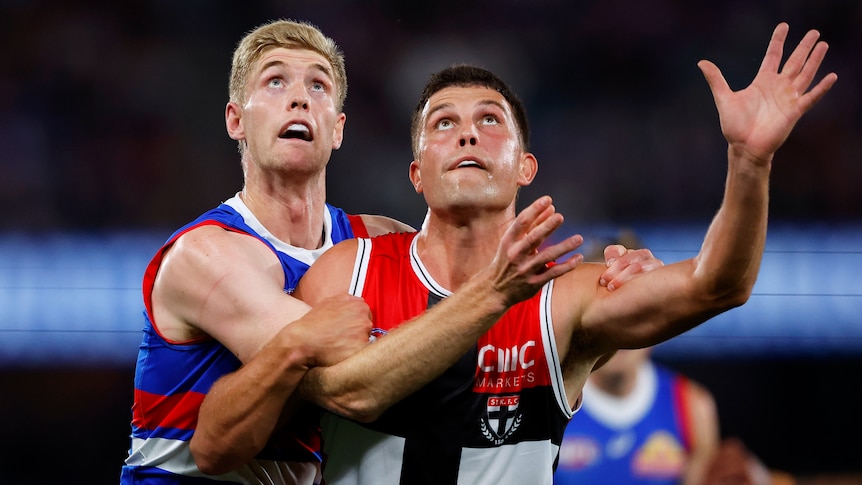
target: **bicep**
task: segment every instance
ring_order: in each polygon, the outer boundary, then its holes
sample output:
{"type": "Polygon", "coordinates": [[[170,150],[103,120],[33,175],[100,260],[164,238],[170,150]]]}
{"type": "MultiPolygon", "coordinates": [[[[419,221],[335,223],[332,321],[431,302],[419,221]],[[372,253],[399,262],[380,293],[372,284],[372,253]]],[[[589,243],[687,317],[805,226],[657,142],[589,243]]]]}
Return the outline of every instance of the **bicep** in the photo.
{"type": "Polygon", "coordinates": [[[600,355],[621,348],[638,348],[651,346],[677,334],[703,319],[709,307],[695,297],[691,278],[692,266],[688,260],[659,268],[634,278],[623,286],[613,291],[599,285],[598,279],[603,269],[603,265],[585,264],[574,271],[558,279],[561,284],[555,286],[554,311],[555,321],[559,315],[567,327],[568,335],[575,337],[582,336],[588,350],[600,355]]]}
{"type": "Polygon", "coordinates": [[[219,228],[198,228],[179,239],[160,268],[154,291],[154,307],[159,318],[166,315],[167,319],[194,329],[217,340],[235,354],[245,363],[284,326],[307,312],[307,305],[285,293],[283,271],[275,254],[266,246],[250,236],[226,231],[219,228]]]}

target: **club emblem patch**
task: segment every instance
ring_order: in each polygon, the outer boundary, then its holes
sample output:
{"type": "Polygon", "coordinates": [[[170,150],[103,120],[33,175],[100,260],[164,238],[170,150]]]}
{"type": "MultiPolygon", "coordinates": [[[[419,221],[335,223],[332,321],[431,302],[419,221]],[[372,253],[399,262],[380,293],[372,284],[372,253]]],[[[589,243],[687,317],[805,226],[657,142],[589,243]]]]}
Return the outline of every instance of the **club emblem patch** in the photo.
{"type": "Polygon", "coordinates": [[[523,414],[517,412],[520,400],[520,395],[507,395],[505,396],[492,396],[487,398],[486,412],[481,421],[481,430],[483,435],[490,441],[496,445],[501,444],[519,428],[523,414]]]}

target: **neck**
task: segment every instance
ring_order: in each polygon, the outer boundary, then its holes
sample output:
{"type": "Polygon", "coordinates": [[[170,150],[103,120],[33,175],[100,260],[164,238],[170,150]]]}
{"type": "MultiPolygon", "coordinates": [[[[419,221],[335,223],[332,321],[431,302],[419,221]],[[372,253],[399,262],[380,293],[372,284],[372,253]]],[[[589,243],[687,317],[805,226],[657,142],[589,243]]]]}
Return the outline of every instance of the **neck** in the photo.
{"type": "Polygon", "coordinates": [[[493,215],[484,214],[471,216],[465,219],[441,216],[430,210],[418,234],[417,249],[419,256],[434,279],[450,291],[457,291],[467,280],[487,267],[496,255],[501,239],[514,217],[514,209],[493,215]]]}
{"type": "Polygon", "coordinates": [[[291,181],[284,183],[262,183],[248,180],[240,195],[243,201],[263,225],[278,239],[293,246],[308,249],[317,249],[323,243],[323,213],[325,205],[325,180],[323,176],[301,183],[291,181]]]}

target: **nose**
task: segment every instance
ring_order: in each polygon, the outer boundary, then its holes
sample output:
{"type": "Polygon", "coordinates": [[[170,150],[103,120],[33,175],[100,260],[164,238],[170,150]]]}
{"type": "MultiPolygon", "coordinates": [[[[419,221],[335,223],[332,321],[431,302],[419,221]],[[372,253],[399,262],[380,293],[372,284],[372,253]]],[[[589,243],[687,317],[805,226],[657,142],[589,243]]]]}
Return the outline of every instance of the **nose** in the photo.
{"type": "Polygon", "coordinates": [[[302,83],[296,82],[292,82],[288,89],[288,98],[290,101],[289,105],[291,110],[300,109],[305,110],[309,110],[309,101],[305,87],[302,83]]]}
{"type": "Polygon", "coordinates": [[[477,143],[477,138],[474,130],[465,130],[461,135],[459,139],[459,144],[462,148],[468,144],[475,146],[477,143]]]}
{"type": "Polygon", "coordinates": [[[297,109],[308,110],[308,101],[306,98],[297,96],[291,101],[290,108],[293,109],[297,109]]]}

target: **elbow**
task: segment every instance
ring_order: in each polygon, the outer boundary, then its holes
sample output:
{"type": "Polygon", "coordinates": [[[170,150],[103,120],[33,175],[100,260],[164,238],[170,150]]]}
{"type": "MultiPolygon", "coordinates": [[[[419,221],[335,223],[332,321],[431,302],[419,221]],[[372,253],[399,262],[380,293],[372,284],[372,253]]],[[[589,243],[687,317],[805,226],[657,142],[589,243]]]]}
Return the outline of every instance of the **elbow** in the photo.
{"type": "Polygon", "coordinates": [[[729,298],[729,306],[730,304],[732,309],[743,305],[749,300],[753,290],[753,285],[746,288],[743,288],[736,292],[732,294],[729,298]]]}
{"type": "Polygon", "coordinates": [[[379,418],[382,413],[362,411],[354,412],[345,417],[360,423],[367,424],[375,421],[379,418]]]}
{"type": "Polygon", "coordinates": [[[189,444],[191,454],[199,471],[207,475],[221,475],[232,471],[241,466],[244,462],[242,459],[218,449],[199,437],[195,434],[189,444]]]}
{"type": "Polygon", "coordinates": [[[371,396],[364,398],[356,398],[342,399],[337,402],[333,402],[323,407],[336,414],[360,423],[369,423],[378,419],[388,407],[388,406],[371,396]]]}
{"type": "Polygon", "coordinates": [[[712,293],[712,300],[717,308],[723,312],[744,305],[749,299],[753,291],[754,282],[747,282],[740,281],[715,289],[712,293]]]}

